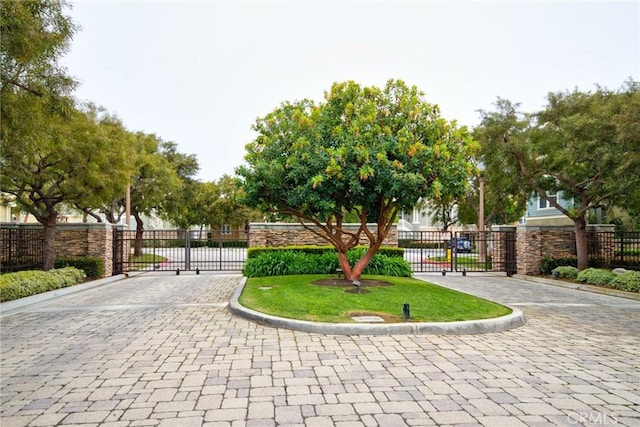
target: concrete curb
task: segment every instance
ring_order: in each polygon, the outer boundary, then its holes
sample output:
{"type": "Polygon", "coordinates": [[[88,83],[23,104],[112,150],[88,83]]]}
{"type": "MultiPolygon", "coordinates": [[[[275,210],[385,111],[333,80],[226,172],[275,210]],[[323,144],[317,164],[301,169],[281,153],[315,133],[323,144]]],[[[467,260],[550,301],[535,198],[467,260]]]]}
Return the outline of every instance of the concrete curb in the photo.
{"type": "Polygon", "coordinates": [[[560,280],[549,279],[544,277],[521,275],[513,275],[514,279],[553,286],[601,294],[640,301],[640,293],[629,292],[581,283],[571,283],[560,280]]]}
{"type": "Polygon", "coordinates": [[[92,281],[59,289],[54,290],[18,299],[0,303],[0,316],[15,314],[16,311],[32,305],[42,303],[55,298],[64,296],[75,293],[84,291],[105,285],[137,275],[129,273],[129,276],[122,274],[118,275],[92,281]]]}
{"type": "Polygon", "coordinates": [[[386,324],[333,323],[320,323],[283,318],[269,315],[247,308],[241,305],[238,300],[248,279],[244,276],[233,295],[229,304],[229,310],[234,314],[249,320],[268,326],[328,335],[387,335],[404,334],[461,335],[500,332],[519,327],[525,324],[524,314],[521,310],[511,307],[512,313],[498,318],[451,322],[422,322],[386,324]]]}

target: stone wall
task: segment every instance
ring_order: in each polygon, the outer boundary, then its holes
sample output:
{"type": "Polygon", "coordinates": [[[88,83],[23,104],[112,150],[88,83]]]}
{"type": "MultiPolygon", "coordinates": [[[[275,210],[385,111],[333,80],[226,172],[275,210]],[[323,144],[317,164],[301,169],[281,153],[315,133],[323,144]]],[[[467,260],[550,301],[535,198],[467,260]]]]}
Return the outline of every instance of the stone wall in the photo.
{"type": "Polygon", "coordinates": [[[77,257],[86,256],[99,257],[104,259],[105,277],[111,276],[113,269],[113,231],[117,228],[113,224],[99,223],[81,223],[79,224],[58,224],[55,249],[58,257],[77,257]]]}
{"type": "MultiPolygon", "coordinates": [[[[57,224],[56,239],[55,244],[56,258],[70,258],[86,256],[99,257],[104,260],[105,277],[111,276],[113,271],[113,233],[116,228],[121,227],[112,224],[102,223],[90,223],[66,224],[57,224]]],[[[33,229],[42,228],[41,225],[12,223],[10,224],[2,224],[2,228],[18,228],[33,229]]]]}
{"type": "MultiPolygon", "coordinates": [[[[575,227],[557,226],[532,226],[522,225],[517,227],[517,239],[516,243],[517,259],[517,273],[528,275],[540,275],[540,263],[543,257],[547,256],[552,257],[564,257],[576,255],[575,233],[575,227]]],[[[595,225],[593,226],[587,225],[587,233],[591,233],[595,231],[613,231],[613,225],[595,225]]]]}
{"type": "MultiPolygon", "coordinates": [[[[328,241],[323,239],[301,225],[293,223],[250,223],[249,247],[263,246],[270,247],[274,247],[296,245],[303,245],[324,246],[329,245],[328,241]]],[[[398,235],[397,228],[395,224],[387,236],[383,243],[384,246],[398,246],[398,235]]],[[[357,224],[346,224],[343,228],[350,231],[356,231],[359,225],[357,224]]],[[[362,233],[360,241],[360,245],[369,245],[369,239],[362,233]]],[[[376,228],[376,224],[369,224],[369,229],[375,232],[376,228]]]]}

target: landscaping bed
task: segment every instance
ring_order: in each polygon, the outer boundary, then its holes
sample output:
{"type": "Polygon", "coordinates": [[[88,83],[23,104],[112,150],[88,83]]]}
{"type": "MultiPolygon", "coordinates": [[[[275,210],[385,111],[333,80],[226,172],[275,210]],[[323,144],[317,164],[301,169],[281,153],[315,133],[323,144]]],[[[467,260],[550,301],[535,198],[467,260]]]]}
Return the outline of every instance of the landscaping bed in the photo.
{"type": "Polygon", "coordinates": [[[571,283],[582,284],[586,284],[613,289],[630,292],[640,293],[640,272],[636,271],[629,271],[623,272],[619,270],[614,271],[606,269],[590,268],[580,271],[576,268],[571,266],[559,266],[551,271],[551,276],[556,279],[571,283]]]}
{"type": "Polygon", "coordinates": [[[353,292],[356,288],[353,284],[337,283],[335,276],[321,275],[293,275],[249,278],[239,299],[240,304],[247,308],[274,316],[300,320],[335,323],[355,323],[354,316],[368,315],[381,317],[387,322],[405,322],[403,308],[404,304],[409,304],[410,314],[409,322],[447,322],[495,318],[512,313],[511,309],[490,301],[412,278],[384,276],[363,276],[361,282],[367,292],[353,292]],[[366,286],[367,279],[391,284],[384,286],[366,286]],[[321,280],[329,280],[337,284],[324,286],[313,283],[321,280]]]}
{"type": "Polygon", "coordinates": [[[47,271],[25,271],[5,274],[0,277],[0,302],[9,301],[34,295],[45,292],[83,283],[86,277],[84,272],[74,267],[64,267],[66,268],[55,269],[47,271]]]}

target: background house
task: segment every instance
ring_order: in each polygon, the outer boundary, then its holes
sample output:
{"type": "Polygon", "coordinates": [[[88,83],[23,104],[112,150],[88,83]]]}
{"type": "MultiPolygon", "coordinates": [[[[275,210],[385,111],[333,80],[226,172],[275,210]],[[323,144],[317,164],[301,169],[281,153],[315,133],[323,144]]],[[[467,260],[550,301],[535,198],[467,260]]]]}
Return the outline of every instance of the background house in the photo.
{"type": "MultiPolygon", "coordinates": [[[[425,203],[421,203],[413,209],[401,211],[398,217],[398,221],[397,225],[398,231],[441,231],[444,227],[442,221],[434,219],[436,215],[435,207],[425,203]]],[[[448,227],[448,231],[461,231],[476,227],[473,225],[467,225],[461,224],[458,220],[448,227]]],[[[457,218],[457,206],[454,206],[451,212],[451,218],[457,218]]]]}
{"type": "MultiPolygon", "coordinates": [[[[535,194],[528,201],[525,215],[522,222],[528,225],[539,226],[556,226],[573,225],[573,221],[566,216],[561,212],[550,204],[546,199],[535,194]]],[[[573,202],[573,201],[562,199],[562,193],[557,193],[550,196],[558,202],[563,208],[570,208],[573,202]]]]}

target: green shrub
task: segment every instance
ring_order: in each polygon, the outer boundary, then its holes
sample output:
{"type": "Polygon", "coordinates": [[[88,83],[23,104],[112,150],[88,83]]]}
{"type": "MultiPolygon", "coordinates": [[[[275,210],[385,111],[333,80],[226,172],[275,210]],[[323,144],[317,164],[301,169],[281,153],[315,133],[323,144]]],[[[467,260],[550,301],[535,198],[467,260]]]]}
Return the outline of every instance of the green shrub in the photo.
{"type": "Polygon", "coordinates": [[[280,247],[252,247],[248,248],[247,253],[247,258],[250,259],[254,257],[257,257],[265,253],[292,252],[304,253],[311,254],[321,254],[335,252],[335,249],[331,246],[284,246],[280,247]]]}
{"type": "Polygon", "coordinates": [[[555,269],[560,266],[568,266],[577,267],[577,259],[575,256],[559,257],[552,257],[546,256],[541,259],[541,263],[540,268],[541,274],[546,275],[550,274],[555,269]]]}
{"type": "Polygon", "coordinates": [[[601,257],[590,257],[588,261],[588,266],[592,268],[600,269],[605,268],[609,265],[609,261],[607,258],[601,257]]]}
{"type": "Polygon", "coordinates": [[[402,258],[395,257],[384,255],[375,255],[364,270],[364,274],[389,276],[404,277],[411,277],[413,273],[410,265],[402,258]]]}
{"type": "Polygon", "coordinates": [[[576,279],[578,275],[579,271],[576,267],[568,266],[559,266],[552,270],[552,275],[557,278],[563,278],[576,279]]]}
{"type": "Polygon", "coordinates": [[[64,268],[47,271],[27,271],[5,274],[0,277],[0,301],[8,301],[33,295],[77,284],[83,281],[84,277],[83,271],[73,267],[66,267],[64,268]]]}
{"type": "Polygon", "coordinates": [[[99,257],[83,256],[85,257],[67,258],[60,258],[55,260],[54,268],[74,267],[83,271],[88,278],[95,279],[104,277],[105,272],[104,263],[104,259],[99,257]]]}
{"type": "Polygon", "coordinates": [[[640,292],[640,271],[632,271],[630,272],[624,273],[616,276],[610,283],[609,281],[609,286],[613,288],[625,291],[636,292],[640,292]]]}
{"type": "Polygon", "coordinates": [[[578,273],[577,278],[578,281],[585,282],[589,284],[598,285],[607,285],[617,276],[609,270],[593,268],[588,268],[578,273]]]}
{"type": "MultiPolygon", "coordinates": [[[[311,274],[334,274],[340,266],[336,252],[325,250],[312,250],[310,254],[305,251],[289,250],[272,250],[266,251],[262,250],[248,258],[242,272],[248,277],[258,277],[284,275],[311,274]]],[[[363,273],[368,274],[373,274],[408,277],[412,275],[411,267],[402,257],[376,254],[371,260],[363,273]]],[[[365,249],[360,248],[352,250],[347,253],[347,259],[350,265],[354,265],[361,256],[365,249]]]]}

